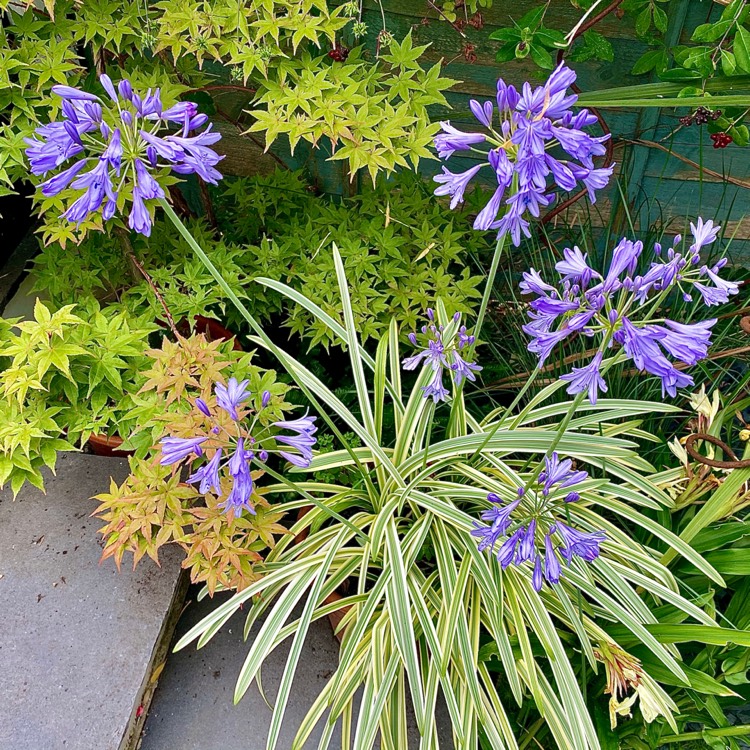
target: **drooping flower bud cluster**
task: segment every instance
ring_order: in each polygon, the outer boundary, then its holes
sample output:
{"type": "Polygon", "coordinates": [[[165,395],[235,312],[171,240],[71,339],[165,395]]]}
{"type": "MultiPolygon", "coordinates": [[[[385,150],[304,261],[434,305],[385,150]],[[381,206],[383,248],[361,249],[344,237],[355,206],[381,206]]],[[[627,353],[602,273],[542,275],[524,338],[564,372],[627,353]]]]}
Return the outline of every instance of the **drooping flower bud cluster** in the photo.
{"type": "Polygon", "coordinates": [[[599,391],[606,392],[607,386],[600,370],[606,350],[618,344],[638,370],[660,377],[663,395],[676,396],[676,389],[693,385],[693,378],[676,367],[669,357],[690,366],[707,356],[714,319],[688,324],[656,317],[660,300],[672,292],[679,292],[688,303],[696,291],[705,305],[709,307],[727,302],[739,290],[736,283],[722,279],[718,274],[727,262],[724,258],[710,267],[701,263],[700,252],[706,246],[714,242],[720,229],[710,221],[699,220],[691,226],[693,241],[686,252],[677,251],[682,238],[677,237],[664,256],[659,242],[654,247],[654,260],[644,274],[635,273],[643,250],[643,242],[624,239],[614,248],[609,268],[604,276],[589,266],[585,255],[577,247],[564,249],[564,258],[555,265],[560,277],[556,286],[546,283],[534,268],[525,273],[520,288],[523,294],[536,295],[530,304],[529,321],[522,329],[533,338],[528,349],[537,354],[542,366],[558,344],[578,333],[598,341],[598,351],[587,365],[575,368],[561,378],[570,382],[568,393],[574,394],[587,391],[590,402],[595,405],[599,391]]]}
{"type": "Polygon", "coordinates": [[[560,460],[556,452],[545,458],[545,467],[531,488],[518,487],[516,498],[508,503],[494,493],[487,494],[492,507],[482,513],[481,518],[486,524],[476,522],[472,534],[478,541],[479,551],[491,550],[504,569],[511,565],[520,566],[528,562],[532,570],[532,584],[538,592],[545,581],[551,585],[558,584],[563,574],[563,563],[569,566],[575,557],[590,563],[600,555],[600,546],[606,539],[604,532],[599,530],[589,532],[578,530],[560,520],[566,504],[578,502],[580,494],[571,488],[588,479],[587,472],[573,470],[571,459],[560,460]]]}
{"type": "Polygon", "coordinates": [[[206,124],[208,116],[198,113],[196,104],[188,101],[163,109],[159,88],[142,96],[135,92],[127,79],[121,80],[116,87],[104,73],[99,79],[110,101],[69,86],[53,86],[52,91],[62,99],[62,121],[39,126],[33,138],[26,139],[26,152],[33,174],[43,176],[67,164],[65,168],[41,184],[42,195],[51,197],[69,188],[82,192],[68,207],[62,216],[77,225],[93,214],[99,213],[104,221],[112,219],[117,213],[124,214],[129,203],[128,227],[149,237],[152,223],[147,201],[164,197],[164,190],[159,181],[160,170],[166,168],[178,174],[195,174],[215,185],[222,175],[214,168],[222,158],[211,148],[222,136],[210,126],[200,133],[194,132],[206,124]]]}
{"type": "Polygon", "coordinates": [[[604,143],[610,136],[593,137],[582,129],[596,122],[596,117],[584,108],[574,114],[571,109],[577,100],[577,95],[566,93],[576,79],[576,73],[561,63],[543,86],[533,88],[525,82],[521,93],[501,79],[497,81],[497,115],[492,101],[470,101],[471,112],[488,133],[460,131],[446,122],[440,123],[443,131],[435,137],[435,144],[439,158],[447,160],[456,152],[475,150],[482,145],[490,146],[486,161],[460,173],[453,173],[443,166],[443,173],[433,179],[440,184],[434,194],[451,196],[451,209],[460,203],[471,180],[484,167],[489,166],[494,172],[497,186],[489,202],[476,217],[473,228],[481,230],[497,229],[500,235],[509,234],[517,247],[523,234],[530,237],[528,216],[539,218],[541,209],[554,201],[554,186],[564,191],[574,190],[580,182],[585,185],[592,203],[596,201],[596,191],[606,186],[614,166],[596,168],[592,159],[605,153],[604,143]],[[550,175],[553,184],[548,186],[550,175]]]}
{"type": "Polygon", "coordinates": [[[258,413],[268,407],[271,401],[271,393],[264,390],[257,410],[251,410],[241,406],[253,396],[248,389],[249,380],[238,381],[232,376],[226,385],[217,382],[214,387],[215,406],[198,397],[195,402],[196,411],[200,414],[200,428],[195,435],[187,437],[166,437],[161,440],[161,465],[172,465],[188,460],[192,463],[196,458],[205,460],[187,479],[188,483],[198,484],[200,493],[213,493],[219,497],[225,496],[220,504],[231,516],[238,515],[244,510],[255,513],[252,497],[254,491],[253,462],[265,463],[271,454],[277,454],[296,466],[307,468],[313,457],[312,449],[316,443],[314,417],[304,416],[294,420],[274,421],[266,428],[258,427],[258,413]],[[244,422],[247,416],[252,416],[250,427],[245,429],[244,422]],[[288,431],[288,434],[268,431],[272,428],[288,431]]]}

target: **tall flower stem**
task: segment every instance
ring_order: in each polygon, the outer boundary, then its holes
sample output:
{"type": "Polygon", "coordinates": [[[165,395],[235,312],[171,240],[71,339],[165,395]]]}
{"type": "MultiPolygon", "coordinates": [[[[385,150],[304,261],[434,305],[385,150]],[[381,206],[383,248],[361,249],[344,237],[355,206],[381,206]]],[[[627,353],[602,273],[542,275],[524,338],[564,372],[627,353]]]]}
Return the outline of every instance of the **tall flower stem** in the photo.
{"type": "MultiPolygon", "coordinates": [[[[586,396],[586,392],[582,391],[576,395],[568,410],[556,431],[550,445],[545,452],[543,458],[550,457],[562,440],[573,417],[586,396]]],[[[536,480],[545,466],[545,462],[540,460],[525,483],[524,487],[524,491],[528,491],[531,486],[536,480]]],[[[524,470],[528,467],[531,462],[531,456],[524,465],[524,470]]]]}
{"type": "Polygon", "coordinates": [[[535,380],[541,368],[537,365],[534,370],[529,376],[525,384],[519,391],[510,405],[506,408],[501,416],[499,416],[495,425],[486,436],[480,446],[470,458],[470,462],[480,455],[505,421],[508,416],[511,415],[535,380]]]}
{"type": "Polygon", "coordinates": [[[478,341],[494,285],[495,279],[505,244],[507,235],[504,233],[499,235],[496,243],[490,269],[486,280],[485,287],[479,311],[474,329],[474,334],[478,341]]]}
{"type": "MultiPolygon", "coordinates": [[[[554,436],[551,444],[545,453],[545,457],[549,457],[559,444],[579,407],[588,394],[585,390],[578,393],[569,407],[554,436]]],[[[528,489],[531,484],[535,481],[543,469],[544,463],[540,460],[526,484],[525,489],[528,489]]],[[[607,361],[606,365],[602,369],[602,374],[614,366],[617,362],[621,360],[621,354],[619,353],[607,361]]],[[[603,347],[607,346],[611,337],[611,333],[606,338],[603,347]]]]}

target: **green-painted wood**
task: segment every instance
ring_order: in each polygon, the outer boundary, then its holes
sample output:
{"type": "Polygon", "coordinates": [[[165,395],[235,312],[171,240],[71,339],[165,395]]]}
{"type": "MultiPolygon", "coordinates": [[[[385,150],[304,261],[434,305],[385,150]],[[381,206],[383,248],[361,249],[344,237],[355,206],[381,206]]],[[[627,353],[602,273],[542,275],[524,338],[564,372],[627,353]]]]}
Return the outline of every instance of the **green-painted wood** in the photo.
{"type": "MultiPolygon", "coordinates": [[[[677,0],[669,5],[669,21],[665,41],[668,48],[679,42],[689,10],[690,0],[677,0]]],[[[631,204],[636,196],[635,191],[640,190],[643,176],[646,170],[651,153],[647,148],[637,148],[631,161],[629,175],[630,179],[628,197],[631,204]]],[[[657,131],[660,119],[660,110],[652,108],[645,108],[639,119],[639,131],[648,137],[649,133],[657,131]]]]}

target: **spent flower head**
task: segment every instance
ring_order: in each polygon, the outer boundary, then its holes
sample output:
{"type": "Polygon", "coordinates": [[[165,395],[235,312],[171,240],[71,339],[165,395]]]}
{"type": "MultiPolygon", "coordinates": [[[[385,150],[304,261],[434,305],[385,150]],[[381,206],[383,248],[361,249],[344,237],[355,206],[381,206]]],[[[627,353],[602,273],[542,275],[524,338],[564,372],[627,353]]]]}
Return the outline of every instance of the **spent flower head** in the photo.
{"type": "Polygon", "coordinates": [[[446,400],[449,394],[443,383],[443,373],[447,370],[452,377],[456,386],[460,386],[465,380],[476,381],[475,373],[481,371],[482,367],[469,361],[465,358],[475,342],[475,337],[468,333],[465,326],[460,326],[461,314],[456,312],[449,328],[441,324],[436,324],[434,310],[428,309],[426,314],[429,322],[422,326],[420,334],[413,332],[409,334],[409,340],[415,346],[420,346],[421,339],[423,348],[415,354],[403,360],[402,365],[406,370],[414,370],[421,365],[432,368],[433,376],[428,385],[422,387],[424,397],[433,399],[435,403],[446,400]]]}
{"type": "Polygon", "coordinates": [[[443,166],[443,173],[433,178],[439,185],[434,194],[451,196],[451,209],[461,202],[469,183],[483,167],[489,167],[494,173],[496,188],[490,200],[475,219],[474,229],[497,229],[500,235],[510,235],[514,244],[519,246],[522,234],[530,236],[528,217],[538,218],[542,208],[551,204],[555,197],[554,188],[569,192],[581,184],[587,189],[592,204],[596,199],[596,191],[606,186],[614,166],[596,168],[592,158],[606,154],[604,143],[610,136],[594,137],[582,129],[596,122],[596,117],[584,108],[573,114],[572,108],[577,100],[577,94],[568,94],[568,89],[576,79],[576,73],[561,63],[544,85],[534,88],[526,82],[520,93],[501,79],[497,82],[497,109],[493,102],[471,100],[470,107],[473,115],[487,132],[462,132],[447,122],[441,122],[442,132],[435,137],[435,146],[441,159],[448,160],[455,152],[476,151],[478,146],[488,146],[487,161],[463,172],[453,173],[443,166]]]}
{"type": "Polygon", "coordinates": [[[738,285],[718,276],[727,259],[722,259],[711,267],[701,264],[700,253],[703,247],[714,242],[720,228],[709,221],[699,220],[691,226],[693,241],[685,252],[677,250],[682,238],[678,236],[665,254],[658,242],[654,247],[654,259],[643,274],[636,273],[643,251],[643,243],[623,238],[614,249],[609,267],[604,274],[589,266],[587,255],[577,247],[564,249],[564,258],[555,265],[559,278],[555,284],[547,283],[534,268],[524,274],[520,289],[523,294],[535,296],[530,303],[529,322],[522,329],[533,338],[528,349],[538,355],[541,367],[558,344],[576,335],[583,335],[597,342],[597,351],[589,363],[561,377],[570,383],[567,390],[571,395],[586,391],[591,404],[595,404],[599,393],[608,391],[602,368],[605,353],[618,344],[624,357],[632,361],[637,369],[657,376],[661,381],[662,395],[676,396],[677,388],[693,385],[693,378],[674,365],[673,359],[689,367],[706,357],[716,318],[693,323],[684,323],[657,317],[660,304],[673,292],[680,293],[685,301],[692,301],[696,291],[706,306],[719,304],[738,292],[738,285]]]}
{"type": "Polygon", "coordinates": [[[559,582],[564,573],[564,566],[572,564],[574,557],[590,563],[600,555],[600,546],[607,537],[602,530],[582,531],[560,520],[560,516],[570,517],[565,505],[579,501],[580,494],[571,488],[586,480],[588,476],[585,471],[574,470],[571,459],[561,460],[556,452],[544,459],[546,465],[529,488],[518,487],[515,498],[506,501],[493,492],[486,497],[493,505],[481,514],[482,523],[476,522],[471,534],[478,540],[478,549],[492,551],[503,568],[528,564],[532,572],[532,584],[538,592],[545,581],[552,586],[559,582]]]}
{"type": "Polygon", "coordinates": [[[207,122],[207,116],[198,113],[196,103],[185,101],[164,109],[159,89],[149,90],[143,95],[136,93],[127,79],[122,79],[116,86],[104,73],[99,80],[107,95],[104,99],[90,93],[64,85],[53,86],[52,91],[62,99],[61,121],[39,126],[34,137],[25,139],[32,173],[41,176],[56,172],[40,185],[43,196],[52,197],[68,188],[81,193],[64,211],[63,217],[77,225],[97,212],[105,222],[119,213],[124,214],[129,203],[128,227],[149,237],[152,223],[148,202],[165,196],[160,180],[166,169],[178,174],[194,174],[215,185],[222,175],[215,168],[221,158],[211,147],[221,138],[220,133],[211,131],[211,125],[197,133],[207,122]]]}
{"type": "Polygon", "coordinates": [[[256,398],[248,389],[248,380],[237,381],[233,376],[226,385],[217,382],[214,386],[214,397],[209,403],[201,397],[195,400],[195,435],[184,437],[169,436],[161,440],[161,465],[173,465],[202,458],[203,462],[189,474],[187,482],[198,485],[200,493],[212,493],[223,500],[218,504],[234,517],[244,510],[255,513],[252,497],[255,490],[255,484],[271,454],[277,454],[296,466],[307,468],[313,457],[312,450],[316,442],[315,417],[305,416],[292,420],[278,420],[262,425],[259,416],[271,405],[272,395],[266,390],[256,398]],[[242,406],[251,400],[257,407],[242,406]],[[259,466],[254,472],[251,468],[254,462],[259,466]]]}

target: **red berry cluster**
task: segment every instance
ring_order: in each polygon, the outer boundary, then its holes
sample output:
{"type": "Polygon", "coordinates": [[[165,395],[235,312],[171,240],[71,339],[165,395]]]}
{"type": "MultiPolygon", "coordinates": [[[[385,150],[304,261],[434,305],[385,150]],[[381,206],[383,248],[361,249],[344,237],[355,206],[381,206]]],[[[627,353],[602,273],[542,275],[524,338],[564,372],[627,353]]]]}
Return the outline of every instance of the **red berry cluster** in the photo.
{"type": "Polygon", "coordinates": [[[328,52],[328,56],[335,61],[340,62],[345,62],[349,54],[349,49],[341,45],[337,45],[328,52]]]}
{"type": "Polygon", "coordinates": [[[732,137],[726,133],[721,132],[709,135],[713,142],[713,147],[717,149],[727,148],[726,147],[733,142],[732,137]]]}

